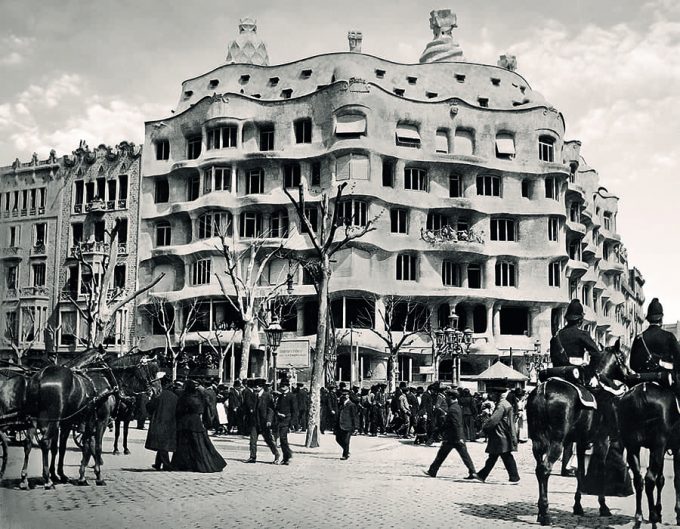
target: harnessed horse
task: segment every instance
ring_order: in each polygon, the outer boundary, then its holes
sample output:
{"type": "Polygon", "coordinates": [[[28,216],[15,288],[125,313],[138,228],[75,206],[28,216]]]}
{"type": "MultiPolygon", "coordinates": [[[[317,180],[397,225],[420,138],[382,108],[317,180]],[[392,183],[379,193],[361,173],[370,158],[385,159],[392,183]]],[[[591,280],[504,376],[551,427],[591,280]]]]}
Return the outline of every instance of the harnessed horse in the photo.
{"type": "MultiPolygon", "coordinates": [[[[526,407],[529,435],[532,441],[532,451],[537,464],[535,471],[539,487],[538,513],[537,522],[548,526],[551,522],[548,510],[548,482],[553,465],[561,455],[565,443],[576,443],[578,464],[577,477],[577,487],[573,509],[574,514],[583,516],[583,509],[581,505],[582,485],[585,478],[585,454],[588,444],[606,436],[612,426],[606,423],[612,417],[600,410],[585,407],[580,404],[577,389],[567,382],[556,378],[551,378],[541,384],[529,394],[526,407]]],[[[619,341],[614,346],[605,348],[599,367],[599,373],[611,379],[623,380],[628,369],[619,351],[619,341]]],[[[609,516],[610,512],[606,504],[604,495],[599,495],[600,515],[609,516]]]]}
{"type": "Polygon", "coordinates": [[[53,488],[56,477],[54,470],[56,452],[59,448],[59,459],[57,471],[62,482],[69,481],[63,472],[63,463],[68,436],[74,424],[84,424],[82,456],[77,484],[87,485],[84,475],[90,457],[94,457],[94,467],[97,485],[106,485],[101,475],[101,459],[103,435],[112,413],[115,409],[119,393],[145,391],[152,386],[157,367],[156,363],[140,360],[137,355],[130,359],[121,359],[120,363],[114,360],[111,366],[103,362],[89,363],[97,358],[86,353],[87,361],[74,364],[80,367],[51,366],[45,367],[30,379],[27,389],[26,415],[30,417],[35,427],[43,456],[43,476],[46,490],[53,488]],[[52,451],[52,461],[48,468],[48,451],[52,451]]]}
{"type": "Polygon", "coordinates": [[[631,388],[617,403],[617,409],[621,430],[620,435],[627,454],[627,462],[633,473],[633,480],[636,496],[635,528],[640,528],[642,521],[642,501],[643,479],[641,474],[640,449],[644,447],[649,449],[649,460],[648,467],[644,480],[644,487],[648,502],[649,512],[649,519],[653,529],[662,521],[661,493],[665,483],[663,472],[665,452],[671,449],[673,456],[674,474],[676,523],[680,525],[680,414],[676,400],[676,393],[671,389],[652,382],[644,382],[631,388]],[[657,494],[655,504],[654,497],[655,489],[657,494]]]}

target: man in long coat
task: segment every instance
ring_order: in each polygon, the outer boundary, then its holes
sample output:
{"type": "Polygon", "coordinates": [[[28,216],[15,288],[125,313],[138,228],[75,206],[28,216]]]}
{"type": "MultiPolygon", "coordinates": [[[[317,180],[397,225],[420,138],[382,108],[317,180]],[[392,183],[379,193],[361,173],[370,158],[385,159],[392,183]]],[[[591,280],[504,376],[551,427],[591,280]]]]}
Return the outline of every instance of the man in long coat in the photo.
{"type": "Polygon", "coordinates": [[[178,397],[176,393],[177,387],[174,392],[170,384],[166,382],[160,395],[150,400],[147,405],[147,409],[151,416],[151,419],[144,448],[156,451],[155,463],[151,466],[157,470],[171,470],[169,452],[176,451],[176,408],[178,397]]]}

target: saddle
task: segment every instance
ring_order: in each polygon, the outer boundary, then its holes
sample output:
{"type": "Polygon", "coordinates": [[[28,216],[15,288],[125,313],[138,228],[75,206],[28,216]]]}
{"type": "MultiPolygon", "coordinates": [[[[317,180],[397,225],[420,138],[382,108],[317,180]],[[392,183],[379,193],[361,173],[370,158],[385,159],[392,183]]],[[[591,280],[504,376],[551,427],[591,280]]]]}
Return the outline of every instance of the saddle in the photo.
{"type": "Polygon", "coordinates": [[[580,385],[578,385],[566,379],[561,377],[554,376],[547,379],[545,383],[549,382],[550,380],[554,380],[562,382],[570,386],[576,390],[579,400],[581,405],[587,408],[593,409],[597,409],[597,402],[594,396],[591,391],[580,385]]]}

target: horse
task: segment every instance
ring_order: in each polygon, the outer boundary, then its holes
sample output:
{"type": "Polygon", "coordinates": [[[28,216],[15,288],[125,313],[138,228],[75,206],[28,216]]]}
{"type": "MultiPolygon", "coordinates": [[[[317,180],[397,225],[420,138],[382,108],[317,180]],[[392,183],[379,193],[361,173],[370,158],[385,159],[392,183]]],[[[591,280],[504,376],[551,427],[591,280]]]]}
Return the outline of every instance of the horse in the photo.
{"type": "Polygon", "coordinates": [[[112,361],[111,365],[101,362],[93,364],[81,363],[80,367],[50,366],[45,367],[30,379],[27,390],[27,402],[28,414],[34,423],[43,457],[43,476],[45,490],[54,488],[54,481],[69,482],[63,471],[63,464],[68,436],[73,425],[84,424],[81,462],[76,485],[87,485],[84,475],[90,457],[94,457],[94,467],[97,485],[105,485],[101,472],[101,459],[103,435],[117,404],[119,393],[147,391],[153,385],[157,368],[156,362],[142,361],[136,354],[135,358],[112,361]],[[58,446],[59,451],[58,478],[54,471],[55,457],[58,446]],[[52,461],[48,468],[48,451],[52,451],[52,461]]]}
{"type": "MultiPolygon", "coordinates": [[[[530,394],[527,401],[526,408],[529,436],[532,441],[532,451],[537,464],[535,471],[539,487],[538,514],[537,521],[542,525],[550,525],[551,521],[548,509],[548,482],[553,465],[561,455],[565,443],[576,443],[578,464],[577,477],[577,488],[574,498],[573,514],[584,515],[581,503],[582,487],[585,477],[585,453],[589,443],[604,437],[611,426],[606,424],[611,417],[603,410],[597,410],[580,405],[577,390],[571,385],[560,379],[551,378],[537,386],[530,394]]],[[[600,374],[610,379],[623,380],[628,371],[625,361],[620,353],[620,343],[618,340],[614,346],[605,348],[599,367],[600,374]]],[[[599,495],[600,516],[611,516],[604,495],[599,495]]]]}
{"type": "Polygon", "coordinates": [[[676,402],[676,395],[673,390],[655,383],[644,382],[631,388],[619,401],[616,407],[621,430],[621,439],[626,451],[628,465],[632,471],[636,497],[635,528],[639,528],[643,520],[642,509],[642,501],[643,479],[641,474],[640,449],[644,447],[649,449],[649,460],[648,467],[644,480],[644,486],[649,506],[649,519],[653,529],[662,521],[661,493],[665,482],[663,471],[665,454],[668,449],[673,453],[674,475],[674,483],[676,495],[676,523],[680,525],[680,433],[677,429],[680,425],[680,414],[676,402]],[[654,499],[655,488],[657,493],[656,503],[654,499]]]}
{"type": "Polygon", "coordinates": [[[26,404],[26,390],[29,371],[24,369],[20,370],[4,369],[0,369],[0,409],[0,426],[24,427],[28,432],[23,441],[24,455],[24,460],[21,474],[20,489],[28,489],[27,469],[32,443],[31,432],[28,424],[24,422],[23,414],[26,404]]]}

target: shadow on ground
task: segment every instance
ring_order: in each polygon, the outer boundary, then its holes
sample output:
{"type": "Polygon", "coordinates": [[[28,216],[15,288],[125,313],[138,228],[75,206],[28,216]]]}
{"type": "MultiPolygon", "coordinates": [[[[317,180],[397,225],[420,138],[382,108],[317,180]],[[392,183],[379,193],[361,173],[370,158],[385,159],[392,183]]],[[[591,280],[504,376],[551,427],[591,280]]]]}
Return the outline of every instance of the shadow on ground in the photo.
{"type": "MultiPolygon", "coordinates": [[[[461,510],[462,514],[495,521],[500,520],[511,522],[523,522],[536,525],[537,507],[535,503],[529,502],[509,502],[503,505],[488,504],[457,503],[461,510]]],[[[624,515],[616,514],[610,517],[600,517],[598,509],[594,508],[584,508],[585,516],[575,516],[569,511],[557,508],[551,508],[550,512],[553,526],[567,528],[613,529],[633,522],[633,517],[624,515]]]]}

